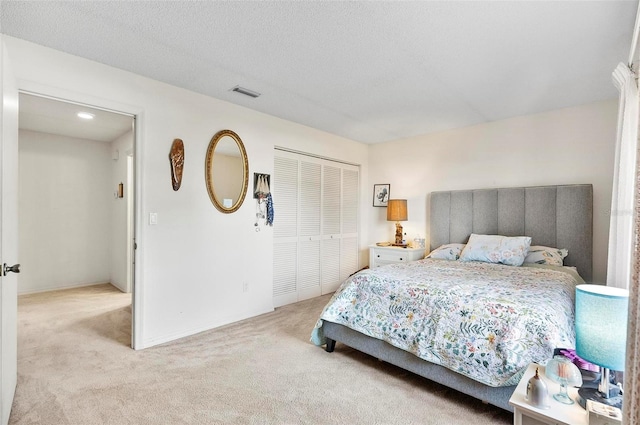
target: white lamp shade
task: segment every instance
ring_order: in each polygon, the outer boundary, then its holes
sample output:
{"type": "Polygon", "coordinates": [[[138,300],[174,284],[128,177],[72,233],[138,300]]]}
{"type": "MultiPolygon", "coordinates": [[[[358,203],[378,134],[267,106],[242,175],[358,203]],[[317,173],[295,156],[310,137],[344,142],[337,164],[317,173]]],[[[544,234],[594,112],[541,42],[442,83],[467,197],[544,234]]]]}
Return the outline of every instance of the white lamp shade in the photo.
{"type": "Polygon", "coordinates": [[[628,291],[619,288],[597,285],[586,284],[576,286],[576,354],[587,361],[612,370],[620,371],[624,370],[627,332],[628,300],[628,291]]]}

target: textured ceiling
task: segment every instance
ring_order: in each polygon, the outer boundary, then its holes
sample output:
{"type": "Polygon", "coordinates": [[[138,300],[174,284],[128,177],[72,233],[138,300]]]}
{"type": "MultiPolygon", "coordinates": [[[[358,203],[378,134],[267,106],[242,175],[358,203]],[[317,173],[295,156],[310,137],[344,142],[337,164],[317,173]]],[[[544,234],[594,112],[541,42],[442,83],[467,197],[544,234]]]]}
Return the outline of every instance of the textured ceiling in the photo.
{"type": "Polygon", "coordinates": [[[361,142],[376,143],[617,97],[610,75],[618,63],[628,58],[638,1],[482,1],[364,2],[142,1],[1,1],[0,26],[2,33],[77,55],[361,142]],[[229,91],[237,84],[263,94],[257,100],[229,91]]]}

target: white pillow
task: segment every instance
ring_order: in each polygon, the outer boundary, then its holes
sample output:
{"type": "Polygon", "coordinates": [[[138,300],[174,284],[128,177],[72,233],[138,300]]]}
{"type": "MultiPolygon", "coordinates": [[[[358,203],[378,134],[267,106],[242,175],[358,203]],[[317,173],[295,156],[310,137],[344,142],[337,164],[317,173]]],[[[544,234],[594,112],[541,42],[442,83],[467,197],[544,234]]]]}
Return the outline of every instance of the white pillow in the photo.
{"type": "Polygon", "coordinates": [[[509,237],[498,235],[483,235],[471,234],[468,242],[460,255],[460,261],[478,261],[492,263],[499,263],[514,266],[521,266],[528,252],[531,242],[531,238],[525,236],[509,237]]]}
{"type": "Polygon", "coordinates": [[[448,244],[442,245],[434,250],[428,254],[426,258],[438,259],[449,260],[459,260],[461,252],[464,248],[465,244],[454,243],[452,244],[448,244]]]}
{"type": "Polygon", "coordinates": [[[563,260],[568,254],[568,249],[561,249],[543,246],[531,246],[528,253],[524,259],[524,263],[543,264],[559,266],[563,266],[563,260]]]}

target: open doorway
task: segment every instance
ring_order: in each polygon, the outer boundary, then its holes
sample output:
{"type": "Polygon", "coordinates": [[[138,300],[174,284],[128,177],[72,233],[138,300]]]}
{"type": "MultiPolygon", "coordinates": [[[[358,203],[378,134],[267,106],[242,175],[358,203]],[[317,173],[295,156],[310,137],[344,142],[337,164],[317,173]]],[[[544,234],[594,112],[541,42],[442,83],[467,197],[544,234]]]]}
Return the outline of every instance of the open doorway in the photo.
{"type": "Polygon", "coordinates": [[[24,265],[20,281],[19,294],[53,294],[50,299],[59,299],[59,291],[73,290],[78,298],[116,295],[127,300],[128,340],[127,345],[133,346],[133,328],[132,297],[135,290],[134,262],[135,142],[135,118],[131,115],[29,93],[20,93],[19,106],[19,234],[20,256],[24,265]]]}

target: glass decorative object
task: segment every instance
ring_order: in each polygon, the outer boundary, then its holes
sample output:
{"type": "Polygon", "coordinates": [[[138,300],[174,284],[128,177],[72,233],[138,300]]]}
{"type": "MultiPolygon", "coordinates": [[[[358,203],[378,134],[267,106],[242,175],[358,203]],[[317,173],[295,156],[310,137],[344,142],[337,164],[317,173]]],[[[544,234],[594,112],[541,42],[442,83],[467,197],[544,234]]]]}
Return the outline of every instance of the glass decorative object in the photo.
{"type": "Polygon", "coordinates": [[[582,377],[580,371],[576,365],[567,358],[561,355],[557,355],[547,363],[545,370],[545,376],[552,381],[560,384],[560,391],[552,396],[557,401],[564,404],[574,404],[574,401],[569,396],[567,392],[567,386],[582,386],[582,377]]]}

